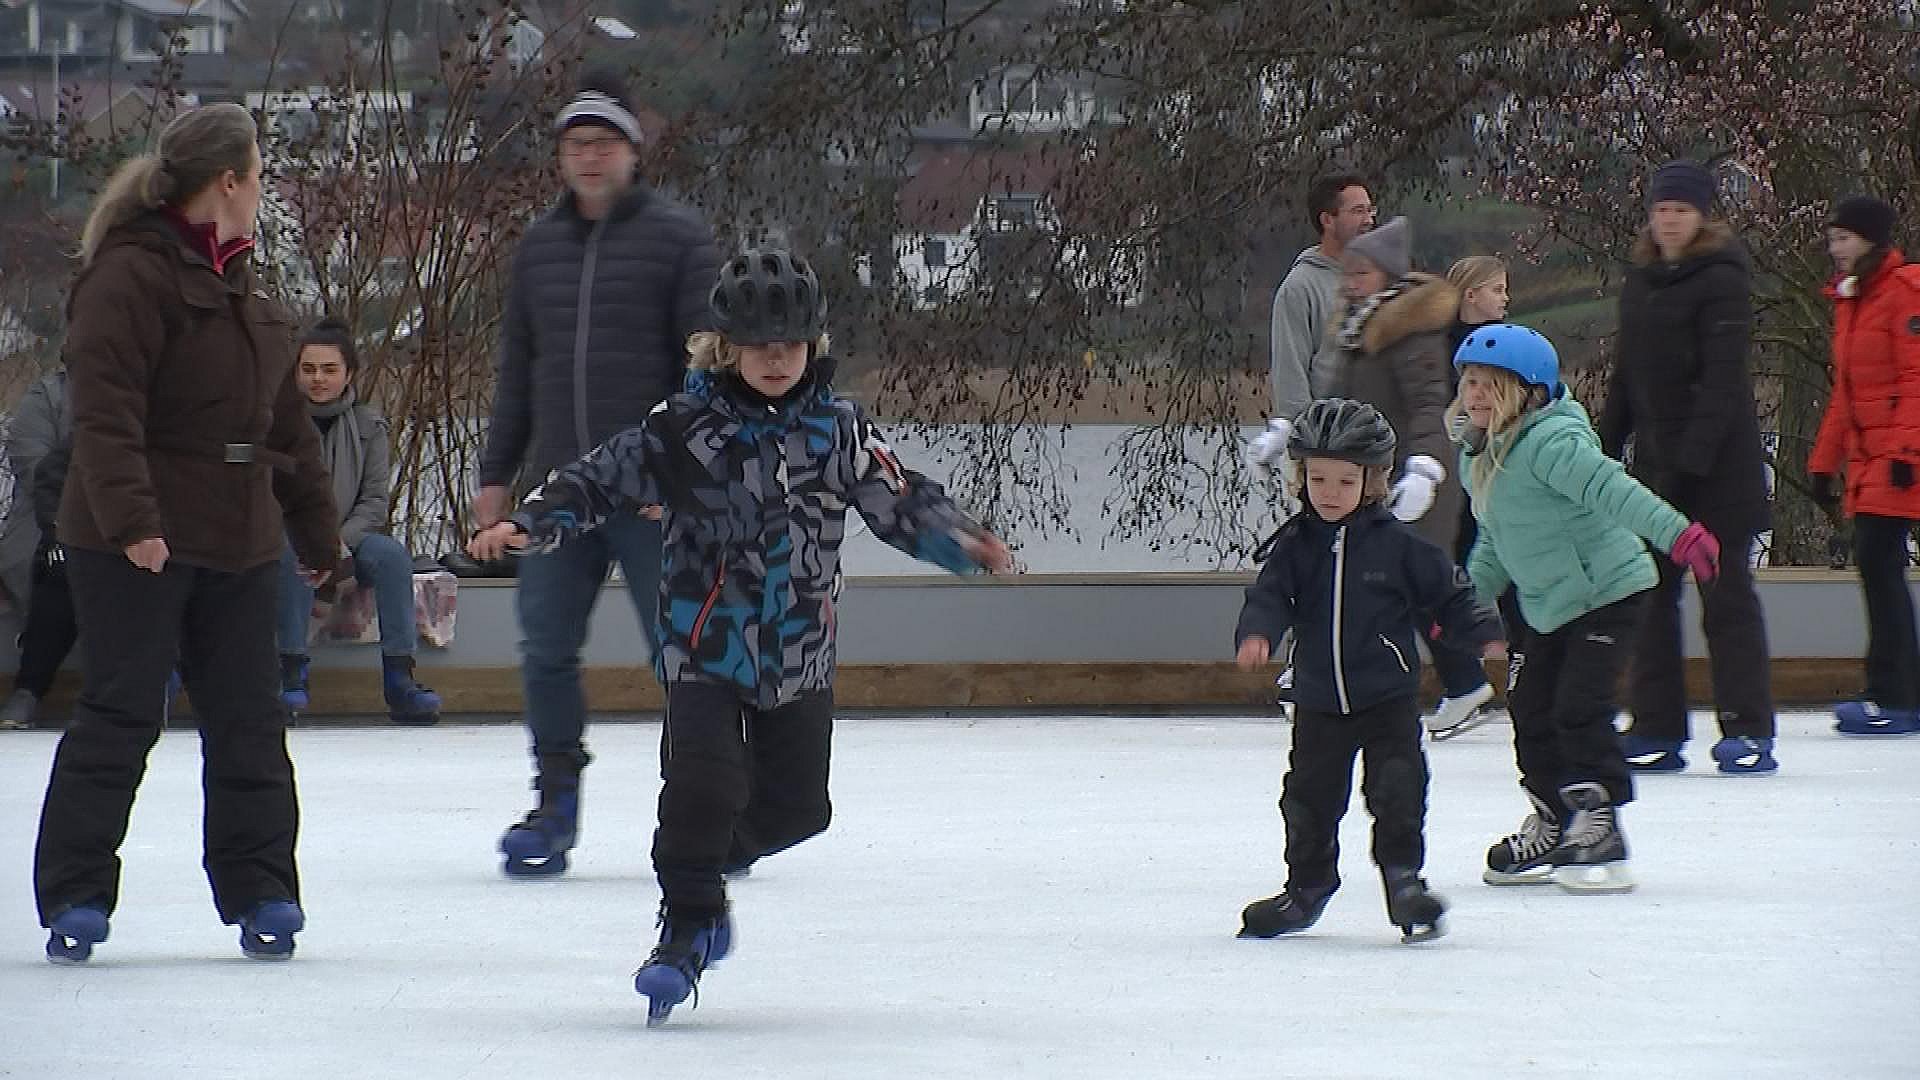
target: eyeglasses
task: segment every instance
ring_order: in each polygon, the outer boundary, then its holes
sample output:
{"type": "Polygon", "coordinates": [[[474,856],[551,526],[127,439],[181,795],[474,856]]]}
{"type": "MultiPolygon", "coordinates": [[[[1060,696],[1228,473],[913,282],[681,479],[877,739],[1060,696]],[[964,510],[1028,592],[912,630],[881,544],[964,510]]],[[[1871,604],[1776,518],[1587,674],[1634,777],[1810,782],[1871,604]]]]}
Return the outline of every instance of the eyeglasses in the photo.
{"type": "Polygon", "coordinates": [[[559,143],[560,154],[567,157],[596,156],[605,156],[612,153],[617,146],[627,145],[627,140],[617,136],[578,138],[562,138],[559,143]]]}

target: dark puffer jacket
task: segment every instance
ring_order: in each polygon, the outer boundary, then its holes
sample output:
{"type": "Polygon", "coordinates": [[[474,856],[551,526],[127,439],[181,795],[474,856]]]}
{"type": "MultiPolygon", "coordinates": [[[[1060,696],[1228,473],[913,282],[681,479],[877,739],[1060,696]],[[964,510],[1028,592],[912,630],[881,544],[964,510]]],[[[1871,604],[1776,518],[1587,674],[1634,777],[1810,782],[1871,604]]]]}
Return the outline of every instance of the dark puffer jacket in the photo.
{"type": "Polygon", "coordinates": [[[542,474],[581,457],[619,432],[638,425],[658,403],[681,388],[688,336],[708,326],[708,295],[718,272],[719,254],[710,229],[691,210],[638,185],[602,220],[590,221],[578,215],[571,195],[527,230],[515,258],[503,318],[494,410],[479,474],[482,485],[509,485],[523,464],[542,474]]]}
{"type": "Polygon", "coordinates": [[[903,469],[858,406],[832,395],[830,362],[822,359],[807,384],[775,403],[759,397],[734,376],[695,372],[686,391],[667,400],[643,423],[553,474],[511,519],[532,537],[528,550],[549,550],[628,507],[666,506],[664,563],[660,588],[660,673],[665,682],[698,681],[731,685],[749,704],[768,709],[832,685],[835,668],[835,614],[847,510],[859,512],[877,537],[910,555],[962,574],[980,569],[959,542],[979,530],[930,479],[903,469]]]}
{"type": "Polygon", "coordinates": [[[1376,504],[1360,508],[1342,522],[1328,523],[1309,508],[1286,523],[1266,546],[1272,550],[1247,597],[1235,634],[1236,647],[1252,634],[1278,643],[1288,630],[1294,632],[1294,701],[1313,711],[1351,715],[1397,697],[1414,695],[1419,689],[1420,664],[1414,628],[1438,624],[1447,643],[1476,652],[1501,636],[1499,617],[1481,605],[1472,586],[1450,556],[1376,504]]]}
{"type": "Polygon", "coordinates": [[[1727,226],[1715,223],[1704,228],[1676,263],[1660,260],[1648,236],[1641,237],[1620,299],[1618,344],[1605,406],[1596,426],[1606,453],[1620,459],[1630,436],[1633,440],[1632,474],[1684,513],[1715,529],[1756,534],[1768,525],[1765,461],[1747,355],[1753,322],[1749,257],[1727,226]]]}

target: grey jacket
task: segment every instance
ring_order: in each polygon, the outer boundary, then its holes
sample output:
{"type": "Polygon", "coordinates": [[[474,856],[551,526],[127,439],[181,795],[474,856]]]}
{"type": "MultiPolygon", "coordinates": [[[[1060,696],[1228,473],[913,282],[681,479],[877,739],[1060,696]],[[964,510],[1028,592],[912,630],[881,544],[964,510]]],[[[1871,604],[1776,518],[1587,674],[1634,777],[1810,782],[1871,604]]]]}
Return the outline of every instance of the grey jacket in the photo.
{"type": "Polygon", "coordinates": [[[391,496],[391,454],[388,423],[374,405],[352,402],[335,419],[333,427],[321,433],[321,441],[337,504],[342,516],[340,531],[343,546],[352,551],[369,533],[385,533],[391,496]]]}
{"type": "Polygon", "coordinates": [[[1338,261],[1328,256],[1316,245],[1301,252],[1275,294],[1272,303],[1270,333],[1270,370],[1273,416],[1283,418],[1295,417],[1309,402],[1331,388],[1329,369],[1338,349],[1330,342],[1330,332],[1342,309],[1339,298],[1342,276],[1338,261]]]}
{"type": "Polygon", "coordinates": [[[638,185],[602,220],[590,221],[577,214],[571,194],[527,230],[514,260],[503,319],[493,415],[480,465],[481,485],[509,485],[523,465],[542,475],[583,456],[619,432],[640,424],[657,404],[679,390],[684,379],[687,337],[708,324],[708,297],[720,264],[711,229],[689,209],[638,185]]]}
{"type": "Polygon", "coordinates": [[[67,374],[63,368],[38,379],[23,396],[12,415],[5,450],[13,480],[13,497],[4,525],[0,527],[0,587],[4,587],[19,608],[24,608],[30,581],[31,560],[40,540],[40,531],[34,519],[32,494],[35,471],[42,460],[56,447],[71,440],[71,414],[67,401],[67,374]]]}

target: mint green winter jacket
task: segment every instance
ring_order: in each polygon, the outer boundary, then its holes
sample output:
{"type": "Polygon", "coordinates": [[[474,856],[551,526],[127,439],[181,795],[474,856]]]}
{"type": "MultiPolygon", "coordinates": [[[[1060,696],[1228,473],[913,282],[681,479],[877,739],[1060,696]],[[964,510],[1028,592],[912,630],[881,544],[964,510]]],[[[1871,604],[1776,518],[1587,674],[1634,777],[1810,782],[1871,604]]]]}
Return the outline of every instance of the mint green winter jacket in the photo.
{"type": "Polygon", "coordinates": [[[1642,539],[1666,552],[1689,524],[1681,514],[1628,475],[1620,463],[1605,455],[1585,409],[1568,393],[1530,415],[1509,433],[1489,440],[1488,453],[1506,452],[1503,462],[1481,490],[1475,474],[1476,454],[1462,452],[1460,476],[1471,492],[1479,532],[1467,568],[1480,597],[1490,602],[1516,586],[1522,615],[1536,632],[1551,633],[1586,614],[1655,586],[1659,575],[1642,539]]]}

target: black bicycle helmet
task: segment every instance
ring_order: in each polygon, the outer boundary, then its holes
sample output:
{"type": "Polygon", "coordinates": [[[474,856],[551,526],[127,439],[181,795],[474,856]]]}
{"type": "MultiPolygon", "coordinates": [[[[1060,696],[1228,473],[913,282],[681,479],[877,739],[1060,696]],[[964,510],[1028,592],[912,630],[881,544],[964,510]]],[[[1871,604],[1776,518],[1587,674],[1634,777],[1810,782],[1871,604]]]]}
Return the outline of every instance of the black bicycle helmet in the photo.
{"type": "Polygon", "coordinates": [[[823,333],[826,306],[814,271],[805,260],[778,249],[757,249],[732,258],[723,265],[709,299],[716,330],[734,345],[762,345],[780,342],[811,342],[823,333]]]}
{"type": "Polygon", "coordinates": [[[1389,422],[1372,406],[1347,399],[1330,398],[1312,401],[1294,421],[1287,449],[1294,458],[1325,457],[1347,461],[1365,467],[1391,467],[1395,459],[1396,436],[1389,422]]]}

